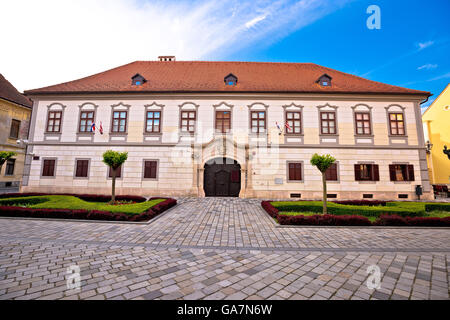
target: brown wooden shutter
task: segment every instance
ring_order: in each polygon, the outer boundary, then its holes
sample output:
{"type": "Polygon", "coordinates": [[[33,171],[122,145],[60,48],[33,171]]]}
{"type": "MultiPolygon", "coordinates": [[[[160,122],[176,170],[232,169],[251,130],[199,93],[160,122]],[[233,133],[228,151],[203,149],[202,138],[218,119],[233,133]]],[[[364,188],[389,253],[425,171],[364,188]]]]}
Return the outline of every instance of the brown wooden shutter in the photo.
{"type": "Polygon", "coordinates": [[[414,171],[414,167],[413,165],[409,165],[407,166],[408,172],[408,181],[415,181],[414,171]]]}
{"type": "Polygon", "coordinates": [[[379,175],[379,166],[377,164],[373,164],[372,167],[372,180],[374,181],[378,181],[380,180],[379,175]]]}
{"type": "Polygon", "coordinates": [[[295,167],[293,163],[289,163],[289,180],[295,180],[295,167]]]}
{"type": "Polygon", "coordinates": [[[47,159],[48,160],[44,160],[43,167],[43,171],[42,175],[45,176],[54,176],[55,162],[55,160],[51,160],[47,159]]]}
{"type": "MultiPolygon", "coordinates": [[[[121,166],[117,168],[116,171],[116,178],[120,178],[121,177],[121,173],[122,169],[121,166]]],[[[112,169],[113,168],[109,167],[109,177],[112,178],[112,169]]]]}
{"type": "Polygon", "coordinates": [[[302,180],[301,169],[301,163],[297,163],[296,166],[296,180],[302,180]]]}
{"type": "Polygon", "coordinates": [[[338,180],[337,175],[337,164],[334,163],[327,169],[325,173],[326,177],[326,180],[332,181],[336,181],[338,180]]]}
{"type": "Polygon", "coordinates": [[[149,178],[154,179],[156,178],[157,168],[157,161],[145,161],[144,168],[144,178],[149,178]]]}
{"type": "Polygon", "coordinates": [[[361,169],[359,164],[355,164],[354,166],[355,176],[355,181],[360,181],[361,179],[361,169]]]}
{"type": "Polygon", "coordinates": [[[395,165],[389,165],[390,180],[392,181],[396,181],[397,180],[396,178],[396,174],[395,165]]]}

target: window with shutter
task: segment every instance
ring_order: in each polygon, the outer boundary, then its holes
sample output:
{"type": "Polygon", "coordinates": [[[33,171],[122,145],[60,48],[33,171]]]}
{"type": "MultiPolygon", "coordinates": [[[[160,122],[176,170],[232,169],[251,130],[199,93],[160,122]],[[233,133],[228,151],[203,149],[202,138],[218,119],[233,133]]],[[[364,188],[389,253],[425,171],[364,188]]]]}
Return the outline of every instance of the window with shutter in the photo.
{"type": "Polygon", "coordinates": [[[356,164],[354,165],[355,175],[355,180],[358,181],[379,181],[379,166],[375,164],[356,164]]]}
{"type": "Polygon", "coordinates": [[[15,139],[19,138],[20,123],[22,123],[18,120],[13,119],[11,123],[10,133],[9,137],[15,139]]]}
{"type": "Polygon", "coordinates": [[[289,181],[301,181],[302,179],[302,163],[298,163],[290,162],[288,166],[288,171],[289,169],[288,175],[289,181]]]}
{"type": "Polygon", "coordinates": [[[56,160],[52,159],[44,159],[43,161],[43,165],[42,176],[45,177],[51,177],[55,176],[55,164],[56,160]]]}
{"type": "Polygon", "coordinates": [[[14,175],[15,161],[17,160],[13,159],[8,159],[6,163],[5,174],[5,176],[10,176],[14,175]]]}
{"type": "MultiPolygon", "coordinates": [[[[122,166],[121,166],[117,168],[116,171],[116,178],[121,178],[122,170],[122,166]]],[[[109,167],[109,171],[108,176],[110,178],[112,178],[112,169],[113,168],[109,167]]]]}
{"type": "Polygon", "coordinates": [[[76,163],[76,172],[75,176],[78,177],[88,177],[88,174],[89,160],[77,160],[76,163]]]}
{"type": "Polygon", "coordinates": [[[389,165],[390,179],[392,181],[414,181],[414,167],[413,165],[401,164],[391,164],[393,165],[389,165]]]}
{"type": "Polygon", "coordinates": [[[144,178],[147,179],[156,179],[157,177],[157,161],[155,160],[148,160],[144,161],[144,178]]]}

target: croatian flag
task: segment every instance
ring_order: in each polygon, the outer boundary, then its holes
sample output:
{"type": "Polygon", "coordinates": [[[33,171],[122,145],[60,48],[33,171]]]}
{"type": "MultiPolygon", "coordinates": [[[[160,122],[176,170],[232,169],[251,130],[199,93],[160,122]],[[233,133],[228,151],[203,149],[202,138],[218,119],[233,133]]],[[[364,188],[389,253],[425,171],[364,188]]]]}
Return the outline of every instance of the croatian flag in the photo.
{"type": "Polygon", "coordinates": [[[285,126],[287,130],[287,131],[291,131],[291,128],[287,120],[286,119],[285,126]]]}
{"type": "Polygon", "coordinates": [[[100,124],[99,130],[100,134],[103,134],[103,130],[102,123],[101,121],[100,124]]]}
{"type": "Polygon", "coordinates": [[[95,134],[95,123],[92,123],[91,128],[91,132],[94,132],[95,134]]]}

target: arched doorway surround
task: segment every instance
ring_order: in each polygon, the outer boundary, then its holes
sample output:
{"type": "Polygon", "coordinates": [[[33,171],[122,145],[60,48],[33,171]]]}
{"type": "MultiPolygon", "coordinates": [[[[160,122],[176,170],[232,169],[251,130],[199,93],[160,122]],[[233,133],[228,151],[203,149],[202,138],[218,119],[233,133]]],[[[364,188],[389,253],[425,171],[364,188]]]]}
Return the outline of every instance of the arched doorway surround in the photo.
{"type": "Polygon", "coordinates": [[[238,197],[241,190],[241,166],[236,160],[222,157],[217,157],[206,162],[204,166],[204,178],[203,185],[205,196],[230,197],[238,197]]]}

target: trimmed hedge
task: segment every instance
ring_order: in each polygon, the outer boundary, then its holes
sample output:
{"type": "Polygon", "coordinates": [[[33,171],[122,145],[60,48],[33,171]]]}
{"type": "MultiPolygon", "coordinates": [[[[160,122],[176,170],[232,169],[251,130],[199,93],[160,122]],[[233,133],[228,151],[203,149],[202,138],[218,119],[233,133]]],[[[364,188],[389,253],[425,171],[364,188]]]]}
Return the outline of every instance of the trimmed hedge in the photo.
{"type": "Polygon", "coordinates": [[[166,198],[166,200],[157,204],[141,214],[129,215],[122,213],[114,213],[106,211],[92,210],[93,211],[83,210],[59,209],[42,209],[7,206],[0,206],[0,216],[9,217],[25,217],[48,218],[77,219],[97,220],[114,221],[146,221],[151,219],[170,208],[176,205],[177,201],[171,198],[166,198]]]}
{"type": "Polygon", "coordinates": [[[291,216],[280,214],[278,209],[272,205],[272,201],[262,201],[261,205],[266,212],[272,217],[278,220],[281,225],[310,225],[333,226],[416,226],[443,227],[450,227],[450,217],[441,218],[433,217],[404,217],[397,215],[389,215],[383,214],[377,218],[375,222],[371,223],[369,219],[366,217],[358,215],[319,215],[307,216],[301,215],[295,216],[291,216]]]}
{"type": "MultiPolygon", "coordinates": [[[[346,205],[330,202],[328,202],[328,212],[334,215],[359,215],[369,217],[377,217],[383,214],[395,214],[401,216],[422,216],[426,214],[424,208],[408,207],[382,206],[370,206],[350,205],[346,205]]],[[[272,205],[280,211],[291,212],[313,212],[322,213],[323,211],[322,203],[317,201],[304,201],[300,202],[294,201],[289,201],[287,202],[272,202],[272,205]]]]}
{"type": "Polygon", "coordinates": [[[340,200],[336,201],[332,201],[333,203],[345,205],[367,206],[386,206],[387,201],[377,200],[340,200]]]}
{"type": "Polygon", "coordinates": [[[311,225],[334,226],[370,226],[371,224],[367,217],[358,216],[356,215],[331,215],[325,214],[327,215],[299,216],[294,216],[278,215],[278,222],[282,225],[311,225]]]}
{"type": "Polygon", "coordinates": [[[427,212],[432,211],[445,211],[449,212],[450,210],[450,203],[428,203],[430,204],[425,204],[425,209],[427,212]]]}
{"type": "Polygon", "coordinates": [[[395,215],[387,216],[389,215],[381,215],[372,225],[383,226],[418,226],[441,227],[450,227],[450,217],[441,218],[435,217],[402,217],[395,215]]]}
{"type": "MultiPolygon", "coordinates": [[[[110,195],[85,194],[58,193],[54,194],[44,193],[8,193],[6,194],[1,194],[0,199],[5,198],[25,197],[34,196],[60,195],[67,196],[74,196],[79,198],[85,201],[92,202],[108,202],[112,199],[110,195]]],[[[117,195],[116,198],[117,201],[131,201],[139,203],[147,201],[148,200],[144,197],[132,195],[117,195]]]]}
{"type": "Polygon", "coordinates": [[[41,203],[48,201],[48,198],[36,197],[27,197],[29,198],[25,198],[5,199],[0,199],[0,205],[5,206],[15,206],[23,204],[33,205],[41,203]]]}

